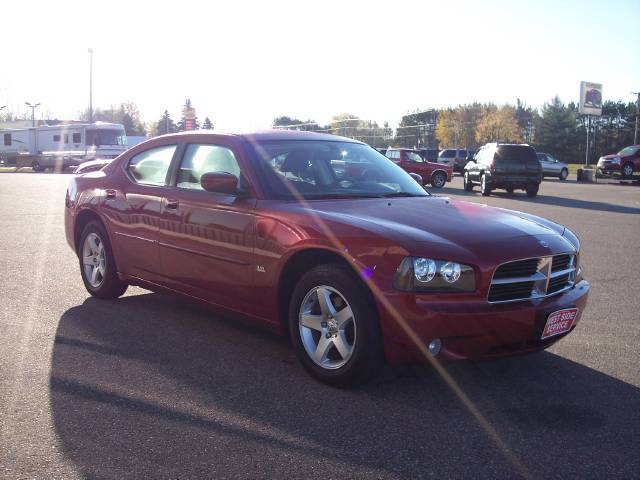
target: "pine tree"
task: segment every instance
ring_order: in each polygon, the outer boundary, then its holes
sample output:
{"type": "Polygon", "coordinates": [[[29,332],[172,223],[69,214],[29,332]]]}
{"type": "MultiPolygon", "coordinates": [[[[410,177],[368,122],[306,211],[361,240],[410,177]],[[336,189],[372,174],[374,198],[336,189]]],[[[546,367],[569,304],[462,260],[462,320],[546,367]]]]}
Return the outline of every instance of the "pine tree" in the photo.
{"type": "Polygon", "coordinates": [[[564,105],[557,95],[551,101],[543,106],[540,117],[536,118],[535,141],[538,150],[549,153],[558,158],[564,161],[576,161],[575,155],[577,144],[577,124],[574,110],[564,105]]]}
{"type": "Polygon", "coordinates": [[[211,130],[215,129],[209,117],[206,117],[202,125],[203,130],[204,129],[211,130]]]}
{"type": "Polygon", "coordinates": [[[173,121],[170,117],[168,110],[165,110],[163,115],[157,123],[156,130],[158,135],[161,135],[169,133],[173,133],[176,131],[176,127],[173,121]]]}

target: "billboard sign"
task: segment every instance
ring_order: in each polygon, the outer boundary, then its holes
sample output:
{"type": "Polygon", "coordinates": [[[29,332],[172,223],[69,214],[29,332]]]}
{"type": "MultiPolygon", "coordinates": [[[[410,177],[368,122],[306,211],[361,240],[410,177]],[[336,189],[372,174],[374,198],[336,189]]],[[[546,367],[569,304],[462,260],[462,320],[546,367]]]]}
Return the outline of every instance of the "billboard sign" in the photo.
{"type": "Polygon", "coordinates": [[[186,107],[186,105],[183,109],[183,114],[185,119],[190,120],[194,120],[196,117],[196,112],[195,108],[191,107],[186,107]]]}
{"type": "Polygon", "coordinates": [[[580,84],[580,92],[579,113],[589,115],[596,115],[600,116],[602,112],[602,84],[582,81],[580,84]]]}

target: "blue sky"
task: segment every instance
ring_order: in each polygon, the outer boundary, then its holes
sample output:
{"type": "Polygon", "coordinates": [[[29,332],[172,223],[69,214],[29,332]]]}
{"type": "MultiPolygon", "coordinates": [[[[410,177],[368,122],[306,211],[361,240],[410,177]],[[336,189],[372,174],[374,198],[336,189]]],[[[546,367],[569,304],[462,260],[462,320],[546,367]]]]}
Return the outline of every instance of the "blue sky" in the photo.
{"type": "Polygon", "coordinates": [[[275,116],[286,115],[326,122],[332,115],[347,112],[380,122],[388,121],[394,126],[408,110],[450,106],[473,101],[515,103],[517,97],[536,107],[557,94],[565,101],[578,100],[580,80],[604,83],[604,99],[634,100],[630,92],[640,90],[640,1],[532,1],[360,2],[356,1],[290,2],[125,2],[114,0],[108,3],[71,1],[45,2],[10,2],[3,6],[3,23],[3,59],[0,65],[0,105],[7,104],[13,111],[24,109],[24,101],[42,102],[40,113],[71,119],[88,104],[88,47],[94,47],[94,105],[103,107],[126,100],[136,101],[146,122],[159,118],[165,107],[177,118],[184,99],[190,96],[201,120],[210,115],[217,128],[228,130],[266,127],[275,116]]]}

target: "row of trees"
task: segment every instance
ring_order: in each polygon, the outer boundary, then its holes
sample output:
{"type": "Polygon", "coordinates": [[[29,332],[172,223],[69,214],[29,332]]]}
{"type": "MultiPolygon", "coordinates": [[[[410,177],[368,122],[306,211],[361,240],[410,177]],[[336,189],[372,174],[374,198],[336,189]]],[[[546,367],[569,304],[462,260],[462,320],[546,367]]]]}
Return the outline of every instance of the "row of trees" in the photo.
{"type": "MultiPolygon", "coordinates": [[[[357,115],[343,114],[334,116],[328,125],[321,125],[311,119],[303,120],[286,116],[277,117],[273,122],[274,127],[325,132],[355,138],[377,147],[389,146],[414,147],[468,148],[475,149],[486,142],[526,142],[567,162],[578,163],[584,161],[586,150],[587,117],[578,113],[578,106],[574,103],[564,104],[557,95],[538,111],[518,100],[515,105],[498,105],[491,103],[473,103],[445,109],[431,109],[416,111],[403,116],[395,133],[386,122],[380,127],[376,122],[360,119],[357,115]]],[[[601,155],[618,151],[633,142],[636,107],[633,102],[607,101],[603,104],[602,116],[590,118],[590,158],[594,160],[601,155]]]]}

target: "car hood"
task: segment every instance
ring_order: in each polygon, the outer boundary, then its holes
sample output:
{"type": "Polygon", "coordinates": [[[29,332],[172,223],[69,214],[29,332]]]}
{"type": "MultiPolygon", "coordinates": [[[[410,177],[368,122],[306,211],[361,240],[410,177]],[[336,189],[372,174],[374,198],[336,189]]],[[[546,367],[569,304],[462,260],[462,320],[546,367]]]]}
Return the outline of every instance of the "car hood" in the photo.
{"type": "Polygon", "coordinates": [[[601,159],[608,160],[612,160],[619,157],[619,155],[615,154],[608,154],[610,155],[605,155],[600,157],[601,159]]]}
{"type": "Polygon", "coordinates": [[[410,251],[422,250],[430,247],[442,252],[453,249],[475,255],[487,251],[487,244],[500,258],[500,252],[508,250],[511,258],[516,253],[521,256],[550,254],[539,246],[548,243],[552,251],[565,251],[574,249],[572,244],[562,236],[564,227],[545,219],[524,213],[473,203],[432,196],[426,197],[400,198],[387,200],[367,199],[343,201],[324,201],[310,202],[308,207],[331,227],[332,222],[358,227],[385,237],[410,251]],[[521,242],[513,242],[517,238],[522,238],[521,242]],[[526,250],[518,252],[520,246],[526,250]]]}

